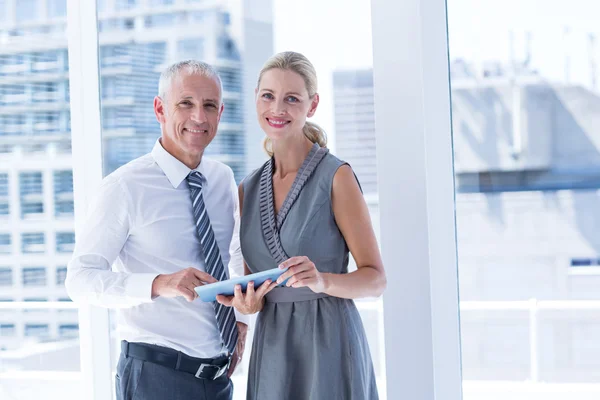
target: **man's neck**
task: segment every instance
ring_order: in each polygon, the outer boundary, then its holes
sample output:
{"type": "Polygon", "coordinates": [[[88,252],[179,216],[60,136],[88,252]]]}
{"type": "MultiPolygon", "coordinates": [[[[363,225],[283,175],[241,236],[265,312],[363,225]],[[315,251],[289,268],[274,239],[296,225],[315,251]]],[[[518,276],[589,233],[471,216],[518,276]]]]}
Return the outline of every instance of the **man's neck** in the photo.
{"type": "Polygon", "coordinates": [[[196,169],[200,165],[202,158],[203,154],[191,156],[183,153],[177,149],[171,149],[170,146],[165,146],[161,136],[161,138],[159,138],[159,142],[165,151],[166,151],[175,158],[191,169],[196,169]]]}

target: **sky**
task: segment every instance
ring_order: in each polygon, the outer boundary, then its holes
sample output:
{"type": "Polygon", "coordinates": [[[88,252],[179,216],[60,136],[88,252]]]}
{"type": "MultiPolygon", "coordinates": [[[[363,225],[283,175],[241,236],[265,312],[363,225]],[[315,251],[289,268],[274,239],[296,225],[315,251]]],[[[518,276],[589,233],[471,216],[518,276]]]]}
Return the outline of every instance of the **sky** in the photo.
{"type": "MultiPolygon", "coordinates": [[[[447,0],[450,59],[463,58],[478,66],[487,61],[509,62],[510,56],[510,38],[512,33],[515,59],[522,60],[525,56],[526,31],[531,33],[531,66],[547,79],[563,83],[568,75],[569,82],[587,85],[591,83],[590,55],[588,34],[597,33],[595,56],[600,62],[600,0],[447,0]],[[564,34],[567,27],[569,34],[564,34]]],[[[274,0],[274,17],[275,51],[294,50],[305,54],[315,66],[319,80],[321,103],[313,120],[323,126],[330,134],[330,138],[335,141],[332,94],[332,72],[337,69],[354,69],[372,67],[371,18],[369,0],[304,0],[300,1],[274,0]]]]}

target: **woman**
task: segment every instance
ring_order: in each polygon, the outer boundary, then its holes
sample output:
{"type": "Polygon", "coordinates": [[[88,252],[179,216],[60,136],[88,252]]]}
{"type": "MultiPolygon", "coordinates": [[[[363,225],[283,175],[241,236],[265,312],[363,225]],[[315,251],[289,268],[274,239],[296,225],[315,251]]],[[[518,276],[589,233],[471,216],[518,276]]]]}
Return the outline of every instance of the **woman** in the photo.
{"type": "Polygon", "coordinates": [[[272,158],[245,179],[239,187],[241,210],[241,242],[247,274],[278,267],[288,270],[275,282],[267,282],[255,290],[251,284],[244,295],[238,287],[235,296],[227,298],[220,296],[219,301],[247,314],[259,312],[249,369],[247,398],[252,400],[337,399],[378,399],[373,367],[366,338],[359,314],[352,299],[380,296],[386,285],[386,278],[367,207],[351,167],[328,152],[324,133],[318,126],[305,120],[315,114],[319,101],[315,69],[303,55],[292,52],[278,53],[267,61],[260,73],[256,95],[256,104],[259,123],[266,134],[265,149],[272,158]],[[352,254],[359,268],[348,274],[348,249],[352,254]],[[275,286],[285,281],[285,286],[275,286]]]}

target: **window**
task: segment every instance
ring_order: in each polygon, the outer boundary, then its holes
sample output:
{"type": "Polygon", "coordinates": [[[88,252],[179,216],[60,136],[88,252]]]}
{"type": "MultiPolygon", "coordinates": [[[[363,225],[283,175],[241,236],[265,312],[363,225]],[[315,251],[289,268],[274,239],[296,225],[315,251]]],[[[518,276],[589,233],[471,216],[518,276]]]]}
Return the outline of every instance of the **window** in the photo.
{"type": "Polygon", "coordinates": [[[228,101],[225,106],[222,117],[222,122],[231,123],[243,123],[243,117],[242,110],[239,103],[235,101],[228,101]]]}
{"type": "Polygon", "coordinates": [[[216,68],[222,81],[224,90],[227,91],[237,92],[241,92],[242,88],[241,73],[239,69],[228,68],[224,68],[216,68]]]}
{"type": "Polygon", "coordinates": [[[55,216],[60,217],[69,216],[67,217],[72,217],[74,213],[73,190],[72,171],[54,171],[54,190],[55,212],[55,216]]]}
{"type": "Polygon", "coordinates": [[[172,26],[176,19],[176,15],[172,14],[159,14],[155,15],[145,17],[145,25],[147,28],[168,27],[172,26]]]}
{"type": "MultiPolygon", "coordinates": [[[[207,15],[208,16],[206,11],[193,11],[191,12],[190,13],[190,22],[195,24],[203,22],[207,19],[207,15]]],[[[201,1],[205,1],[203,0],[198,0],[201,1]]]]}
{"type": "Polygon", "coordinates": [[[43,191],[42,172],[24,172],[20,174],[21,214],[23,218],[38,216],[44,212],[42,195],[43,191]]]}
{"type": "Polygon", "coordinates": [[[173,5],[175,0],[150,0],[150,4],[153,6],[158,6],[173,5]]]}
{"type": "Polygon", "coordinates": [[[66,1],[68,0],[48,0],[47,6],[48,8],[48,13],[51,18],[60,17],[65,17],[66,15],[67,8],[66,7],[66,1]]]}
{"type": "Polygon", "coordinates": [[[59,82],[42,82],[38,83],[32,84],[32,95],[34,103],[48,103],[57,102],[61,100],[59,97],[59,82]]]}
{"type": "Polygon", "coordinates": [[[231,17],[229,12],[222,12],[221,14],[220,12],[221,21],[224,26],[229,26],[231,23],[231,17]]]}
{"type": "Polygon", "coordinates": [[[67,57],[64,51],[60,50],[53,51],[49,51],[37,53],[33,53],[31,56],[32,60],[32,73],[40,72],[45,73],[54,73],[63,72],[68,69],[68,64],[67,57]]]}
{"type": "MultiPolygon", "coordinates": [[[[63,267],[69,258],[69,253],[56,253],[55,231],[73,232],[73,190],[71,170],[76,162],[71,153],[70,110],[70,83],[67,28],[67,3],[77,8],[96,0],[70,2],[66,0],[0,0],[0,295],[3,307],[0,311],[0,368],[2,373],[35,370],[52,375],[56,370],[79,372],[79,349],[74,342],[66,347],[62,346],[58,333],[59,324],[78,324],[77,309],[69,309],[63,314],[53,305],[53,300],[60,296],[66,297],[64,283],[56,286],[55,281],[62,278],[56,266],[63,267]],[[18,303],[25,302],[44,301],[47,308],[22,308],[18,303]],[[51,345],[34,350],[34,355],[29,351],[40,346],[35,342],[48,340],[50,336],[55,336],[51,345]],[[30,355],[5,358],[4,353],[22,355],[24,351],[30,355]]],[[[13,379],[0,379],[0,397],[35,397],[34,393],[53,397],[48,391],[45,382],[27,378],[25,387],[13,379]]],[[[68,249],[67,239],[60,247],[68,249]]],[[[76,382],[64,381],[69,386],[76,382]]],[[[116,1],[110,0],[111,8],[116,1]]]]}
{"type": "Polygon", "coordinates": [[[569,264],[573,267],[596,267],[600,266],[600,258],[574,258],[576,259],[571,259],[571,264],[569,264]]]}
{"type": "Polygon", "coordinates": [[[127,67],[132,65],[133,61],[130,52],[130,46],[126,45],[117,45],[115,46],[104,46],[100,47],[100,62],[102,67],[108,68],[112,68],[127,67]]]}
{"type": "Polygon", "coordinates": [[[26,93],[26,89],[25,85],[21,84],[13,84],[11,85],[4,85],[0,86],[0,105],[11,105],[26,104],[28,99],[26,93]]]}
{"type": "Polygon", "coordinates": [[[115,3],[115,9],[118,10],[128,10],[132,9],[136,7],[138,1],[136,0],[116,0],[115,3]]]}
{"type": "Polygon", "coordinates": [[[179,58],[184,59],[198,59],[200,60],[204,58],[204,42],[202,38],[186,38],[178,41],[178,52],[179,58]]]}
{"type": "MultiPolygon", "coordinates": [[[[47,298],[37,297],[33,297],[31,298],[24,298],[23,302],[32,302],[36,303],[41,302],[48,302],[47,298]]],[[[39,308],[25,308],[23,311],[26,313],[44,312],[44,310],[40,310],[39,308]]]]}
{"type": "Polygon", "coordinates": [[[29,133],[28,130],[27,121],[28,121],[25,115],[5,115],[0,117],[0,136],[13,136],[17,134],[29,133]]]}
{"type": "Polygon", "coordinates": [[[117,129],[133,129],[135,126],[134,111],[131,107],[126,108],[120,107],[118,108],[106,109],[103,113],[103,127],[110,130],[117,129]]]}
{"type": "Polygon", "coordinates": [[[25,254],[43,253],[46,251],[45,240],[45,233],[22,233],[22,253],[25,254]]]}
{"type": "Polygon", "coordinates": [[[50,133],[58,133],[61,131],[60,126],[60,114],[56,112],[44,112],[35,114],[34,119],[34,134],[40,135],[44,135],[50,133]]]}
{"type": "Polygon", "coordinates": [[[67,273],[67,267],[65,266],[60,266],[62,267],[57,267],[56,272],[56,285],[59,286],[63,286],[65,282],[67,273]]]}
{"type": "Polygon", "coordinates": [[[0,173],[0,198],[3,198],[8,196],[9,191],[9,187],[8,174],[4,173],[0,173]]]}
{"type": "Polygon", "coordinates": [[[46,286],[46,268],[42,267],[25,267],[22,271],[23,277],[23,281],[22,279],[23,286],[27,287],[32,286],[46,286]]]}
{"type": "Polygon", "coordinates": [[[26,324],[25,326],[24,333],[26,337],[47,337],[50,335],[50,331],[49,326],[48,324],[26,324]]]}
{"type": "Polygon", "coordinates": [[[237,49],[234,41],[230,38],[226,36],[223,36],[218,39],[217,44],[217,53],[218,57],[228,60],[232,60],[236,61],[240,59],[240,55],[237,49]]]}
{"type": "Polygon", "coordinates": [[[38,0],[20,0],[14,3],[16,7],[16,21],[19,23],[31,21],[38,19],[40,6],[38,0]]]}
{"type": "Polygon", "coordinates": [[[79,329],[78,324],[63,324],[59,325],[59,337],[64,338],[77,338],[79,333],[79,329]]]}
{"type": "Polygon", "coordinates": [[[65,233],[56,233],[56,251],[59,253],[70,253],[73,251],[75,243],[75,234],[71,232],[65,233]]]}
{"type": "Polygon", "coordinates": [[[0,0],[0,24],[3,24],[7,19],[8,12],[7,9],[7,0],[0,0]]]}
{"type": "Polygon", "coordinates": [[[0,325],[0,336],[3,337],[11,337],[16,336],[16,328],[15,324],[7,324],[3,323],[1,324],[0,325]]]}
{"type": "Polygon", "coordinates": [[[0,236],[0,254],[11,254],[12,250],[11,235],[10,233],[1,233],[0,236]]]}
{"type": "Polygon", "coordinates": [[[592,339],[598,331],[594,301],[600,300],[597,271],[600,264],[596,239],[600,234],[596,206],[600,184],[600,154],[595,146],[590,146],[596,136],[595,127],[588,122],[600,118],[596,63],[597,33],[588,32],[589,15],[597,12],[597,3],[593,1],[556,1],[548,11],[557,17],[550,23],[533,9],[535,0],[520,1],[518,9],[507,10],[498,2],[448,0],[448,21],[452,139],[455,173],[458,270],[461,305],[461,326],[464,381],[478,386],[477,397],[543,397],[544,386],[549,385],[560,391],[572,384],[580,388],[597,381],[595,372],[600,370],[600,345],[592,339]],[[527,388],[509,390],[518,380],[532,382],[527,388]],[[477,32],[464,24],[477,17],[477,32]],[[495,388],[483,381],[506,382],[495,388]],[[528,307],[514,307],[525,300],[530,302],[528,307]]]}
{"type": "Polygon", "coordinates": [[[12,269],[9,267],[0,267],[0,286],[11,286],[13,283],[12,269]]]}
{"type": "Polygon", "coordinates": [[[10,211],[9,204],[9,187],[8,174],[0,174],[0,218],[3,216],[8,216],[10,211]]]}

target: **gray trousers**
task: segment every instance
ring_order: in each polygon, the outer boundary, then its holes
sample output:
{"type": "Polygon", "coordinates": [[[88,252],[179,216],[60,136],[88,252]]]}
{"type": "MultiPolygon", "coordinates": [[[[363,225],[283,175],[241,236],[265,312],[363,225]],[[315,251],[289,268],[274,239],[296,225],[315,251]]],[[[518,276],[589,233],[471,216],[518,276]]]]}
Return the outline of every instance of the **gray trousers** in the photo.
{"type": "Polygon", "coordinates": [[[189,373],[176,370],[146,361],[124,356],[122,353],[117,366],[116,379],[116,400],[231,400],[233,393],[233,384],[226,374],[214,380],[200,379],[189,373]]]}

